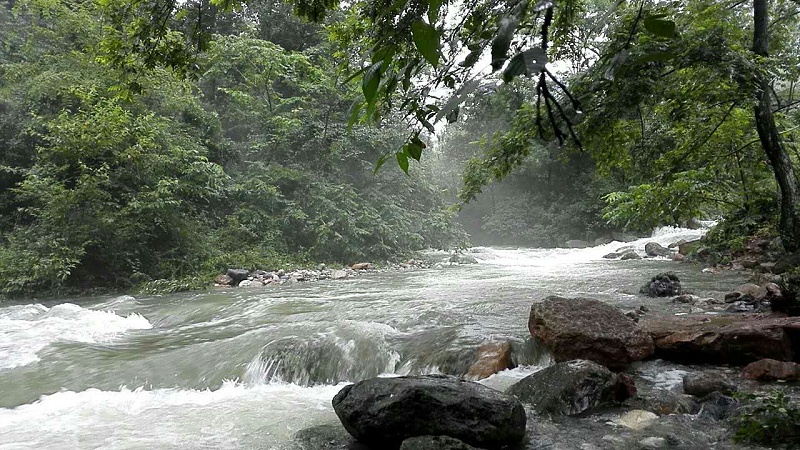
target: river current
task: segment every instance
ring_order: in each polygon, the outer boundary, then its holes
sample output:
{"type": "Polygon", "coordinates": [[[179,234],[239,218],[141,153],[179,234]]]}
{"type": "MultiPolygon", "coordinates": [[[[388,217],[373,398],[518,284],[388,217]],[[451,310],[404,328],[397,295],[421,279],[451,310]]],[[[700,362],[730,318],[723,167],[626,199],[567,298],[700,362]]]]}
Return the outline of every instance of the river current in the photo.
{"type": "MultiPolygon", "coordinates": [[[[699,230],[662,228],[651,237],[626,244],[618,242],[586,249],[520,249],[482,247],[469,250],[480,264],[384,273],[348,279],[159,296],[128,296],[0,304],[0,449],[285,449],[300,429],[338,422],[329,400],[347,383],[374,376],[429,373],[462,373],[476,347],[489,339],[514,341],[520,366],[481,381],[498,390],[548,364],[550,359],[528,340],[527,322],[531,304],[549,295],[593,297],[629,310],[644,305],[658,313],[683,314],[691,307],[638,295],[638,288],[653,275],[668,270],[677,273],[685,287],[702,296],[720,296],[746,279],[739,272],[703,273],[700,266],[659,259],[627,261],[605,260],[602,255],[632,244],[642,255],[645,242],[671,243],[703,235],[699,230]]],[[[446,254],[430,254],[430,258],[446,260],[446,254]]]]}

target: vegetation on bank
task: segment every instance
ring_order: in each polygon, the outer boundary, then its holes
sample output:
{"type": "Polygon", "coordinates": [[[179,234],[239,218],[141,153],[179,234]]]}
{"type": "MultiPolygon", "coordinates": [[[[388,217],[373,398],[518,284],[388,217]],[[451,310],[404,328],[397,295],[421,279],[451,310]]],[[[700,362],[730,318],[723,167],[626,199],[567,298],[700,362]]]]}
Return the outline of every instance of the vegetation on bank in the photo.
{"type": "Polygon", "coordinates": [[[696,217],[730,217],[710,238],[737,251],[751,234],[777,233],[790,251],[795,247],[791,181],[798,156],[797,129],[800,124],[800,6],[789,0],[754,4],[693,0],[678,8],[658,2],[565,1],[557,3],[476,1],[459,10],[452,2],[422,0],[406,5],[367,0],[352,3],[260,0],[225,2],[16,0],[0,9],[0,294],[22,296],[48,291],[77,291],[99,286],[122,288],[144,284],[194,288],[228,267],[265,268],[310,266],[314,263],[385,259],[426,248],[455,248],[466,244],[468,232],[474,243],[557,246],[569,239],[591,240],[619,229],[644,231],[661,224],[679,224],[696,217]],[[546,64],[558,60],[560,73],[546,64]],[[458,12],[464,21],[446,20],[458,12]]]}

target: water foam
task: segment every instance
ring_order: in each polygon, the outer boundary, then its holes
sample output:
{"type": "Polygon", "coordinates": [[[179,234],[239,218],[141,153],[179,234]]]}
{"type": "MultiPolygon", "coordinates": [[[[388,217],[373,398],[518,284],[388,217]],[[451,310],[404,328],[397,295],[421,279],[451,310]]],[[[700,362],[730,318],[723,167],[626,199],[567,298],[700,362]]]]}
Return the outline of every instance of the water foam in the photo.
{"type": "Polygon", "coordinates": [[[48,308],[40,304],[12,306],[0,310],[0,370],[23,366],[39,361],[38,352],[55,342],[109,343],[119,338],[122,333],[132,330],[153,328],[151,323],[141,315],[134,313],[124,317],[108,311],[98,311],[86,309],[72,303],[64,303],[48,308]]]}

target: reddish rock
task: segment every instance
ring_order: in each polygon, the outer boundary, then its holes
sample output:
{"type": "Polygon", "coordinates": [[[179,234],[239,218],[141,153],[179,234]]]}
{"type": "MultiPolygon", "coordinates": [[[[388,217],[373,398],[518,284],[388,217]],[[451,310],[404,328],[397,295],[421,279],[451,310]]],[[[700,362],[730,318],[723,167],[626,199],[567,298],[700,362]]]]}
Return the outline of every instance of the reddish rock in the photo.
{"type": "Polygon", "coordinates": [[[743,370],[743,376],[748,379],[765,381],[774,380],[800,380],[800,364],[794,362],[784,361],[780,361],[772,359],[763,359],[749,364],[743,370]]]}
{"type": "Polygon", "coordinates": [[[671,256],[672,261],[683,261],[685,258],[685,256],[679,253],[676,253],[671,256]]]}
{"type": "Polygon", "coordinates": [[[651,355],[654,350],[652,338],[617,308],[594,299],[579,298],[569,299],[552,296],[532,306],[529,322],[529,329],[532,335],[540,341],[548,348],[557,362],[579,359],[591,360],[610,368],[620,369],[635,361],[643,359],[651,355]]]}
{"type": "Polygon", "coordinates": [[[780,360],[791,360],[794,353],[792,346],[792,336],[800,336],[800,317],[785,317],[778,315],[740,314],[710,316],[705,315],[697,316],[670,316],[642,319],[639,324],[652,338],[655,344],[655,355],[666,360],[682,362],[745,364],[764,358],[770,358],[780,360]]]}
{"type": "Polygon", "coordinates": [[[477,351],[477,360],[468,370],[467,376],[473,379],[479,380],[490,376],[503,370],[513,367],[512,358],[512,348],[510,342],[489,342],[480,346],[477,351]]]}
{"type": "Polygon", "coordinates": [[[365,270],[372,269],[373,267],[371,263],[356,263],[351,265],[351,268],[355,270],[365,270]]]}

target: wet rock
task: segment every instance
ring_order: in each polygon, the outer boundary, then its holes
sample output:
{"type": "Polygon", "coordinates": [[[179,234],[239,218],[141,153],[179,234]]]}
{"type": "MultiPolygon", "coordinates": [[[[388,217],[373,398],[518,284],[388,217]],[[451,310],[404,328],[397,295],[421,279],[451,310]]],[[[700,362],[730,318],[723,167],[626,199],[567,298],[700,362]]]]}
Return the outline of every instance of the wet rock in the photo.
{"type": "Polygon", "coordinates": [[[373,268],[373,264],[366,262],[362,262],[364,263],[356,263],[351,265],[350,267],[354,270],[369,270],[373,268]]]}
{"type": "Polygon", "coordinates": [[[559,362],[577,359],[588,359],[611,368],[623,368],[632,362],[646,358],[652,354],[654,348],[650,336],[641,329],[617,308],[593,299],[580,298],[570,299],[551,296],[532,306],[528,325],[531,335],[539,340],[552,354],[555,360],[559,362]]]}
{"type": "Polygon", "coordinates": [[[645,294],[651,297],[664,297],[681,295],[682,291],[680,281],[674,273],[666,272],[655,276],[640,289],[640,293],[645,294]]]}
{"type": "Polygon", "coordinates": [[[228,286],[233,284],[233,279],[227,275],[225,274],[221,274],[216,276],[214,280],[215,284],[222,286],[228,286]]]}
{"type": "Polygon", "coordinates": [[[336,269],[338,270],[332,270],[330,274],[330,278],[336,280],[345,278],[349,277],[347,271],[343,270],[340,270],[336,269]]]}
{"type": "Polygon", "coordinates": [[[672,261],[683,261],[685,258],[685,256],[679,253],[675,253],[670,257],[672,261]]]}
{"type": "Polygon", "coordinates": [[[620,253],[613,252],[605,255],[601,258],[608,259],[616,259],[621,257],[623,255],[620,253]]]}
{"type": "Polygon", "coordinates": [[[690,294],[683,294],[672,298],[672,302],[674,303],[691,304],[695,304],[699,299],[700,298],[690,294]]]}
{"type": "Polygon", "coordinates": [[[524,409],[518,400],[479,384],[445,376],[427,375],[395,378],[372,378],[344,387],[333,399],[332,404],[337,415],[348,432],[360,441],[368,444],[385,446],[392,443],[399,443],[408,438],[429,435],[444,435],[452,437],[474,446],[491,448],[517,444],[525,435],[526,417],[524,409]]]}
{"type": "Polygon", "coordinates": [[[737,391],[736,386],[731,383],[722,373],[715,371],[707,371],[703,372],[687,374],[683,379],[683,388],[685,393],[694,396],[703,397],[716,391],[720,392],[726,395],[730,395],[737,391]]]}
{"type": "Polygon", "coordinates": [[[454,253],[449,259],[449,263],[460,264],[479,264],[476,258],[470,255],[461,253],[454,253]]]}
{"type": "Polygon", "coordinates": [[[737,409],[739,404],[737,400],[718,391],[714,391],[703,398],[702,400],[700,412],[698,413],[699,417],[712,420],[723,420],[729,417],[737,409]]]}
{"type": "Polygon", "coordinates": [[[743,314],[710,316],[705,315],[665,316],[654,318],[642,318],[640,325],[652,338],[655,344],[655,356],[663,359],[679,362],[693,362],[717,364],[732,364],[743,365],[764,358],[783,360],[791,360],[793,353],[791,335],[796,333],[800,334],[800,317],[785,317],[743,314]]]}
{"type": "Polygon", "coordinates": [[[643,258],[637,253],[633,250],[628,250],[630,251],[626,251],[621,255],[620,259],[623,260],[638,260],[643,258]]]}
{"type": "Polygon", "coordinates": [[[582,240],[569,240],[565,242],[565,246],[568,248],[577,248],[577,249],[590,247],[589,246],[591,245],[587,242],[582,240]]]}
{"type": "Polygon", "coordinates": [[[649,256],[653,257],[662,256],[667,256],[670,254],[670,250],[655,242],[650,242],[645,245],[645,253],[649,256]]]}
{"type": "Polygon", "coordinates": [[[649,411],[635,409],[627,412],[618,419],[615,423],[620,426],[635,430],[641,430],[646,428],[654,422],[659,416],[649,411]]]}
{"type": "Polygon", "coordinates": [[[778,260],[772,268],[772,273],[778,274],[782,274],[796,267],[800,266],[800,251],[787,255],[778,260]]]}
{"type": "Polygon", "coordinates": [[[290,448],[292,450],[371,450],[368,446],[357,441],[339,425],[320,425],[300,430],[294,435],[293,444],[290,448]]]}
{"type": "Polygon", "coordinates": [[[746,301],[735,301],[725,308],[725,312],[736,313],[741,313],[752,312],[755,310],[755,306],[753,304],[746,301]]]}
{"type": "Polygon", "coordinates": [[[631,396],[629,381],[597,363],[586,360],[574,360],[556,364],[528,376],[510,387],[506,392],[519,398],[522,402],[532,405],[535,411],[544,414],[567,415],[578,415],[602,405],[622,401],[631,396]]]}
{"type": "Polygon", "coordinates": [[[772,359],[761,359],[746,366],[743,370],[743,377],[748,379],[765,381],[782,380],[800,380],[800,364],[788,361],[780,361],[772,359]]]}
{"type": "Polygon", "coordinates": [[[233,280],[233,284],[237,284],[241,281],[247,279],[250,274],[248,270],[242,269],[233,269],[229,268],[225,274],[233,280]]]}
{"type": "Polygon", "coordinates": [[[457,439],[446,436],[421,436],[407,439],[403,441],[400,450],[480,450],[477,448],[469,445],[457,439]]]}
{"type": "Polygon", "coordinates": [[[692,241],[684,241],[678,245],[678,253],[686,256],[690,254],[694,248],[696,248],[700,240],[694,240],[692,241]]]}
{"type": "Polygon", "coordinates": [[[238,284],[239,287],[249,287],[253,284],[252,280],[248,280],[247,279],[240,281],[238,284]]]}
{"type": "Polygon", "coordinates": [[[767,288],[752,283],[749,283],[738,286],[735,290],[725,294],[725,303],[731,303],[740,300],[746,300],[752,299],[752,301],[760,301],[766,298],[768,293],[767,288]],[[750,299],[743,299],[740,297],[747,297],[750,299]]]}
{"type": "Polygon", "coordinates": [[[662,437],[649,437],[639,441],[639,444],[643,447],[649,449],[656,449],[665,447],[667,444],[667,440],[662,437]]]}
{"type": "Polygon", "coordinates": [[[511,343],[507,342],[492,342],[486,343],[480,346],[477,351],[477,361],[468,369],[467,376],[472,379],[483,379],[503,370],[513,368],[512,357],[512,348],[511,343]]]}
{"type": "Polygon", "coordinates": [[[639,321],[639,317],[640,315],[638,311],[628,311],[624,313],[624,315],[635,322],[637,322],[639,321]]]}
{"type": "Polygon", "coordinates": [[[613,242],[613,238],[608,236],[602,236],[604,237],[599,237],[594,240],[594,246],[599,246],[608,244],[612,242],[613,242]]]}

